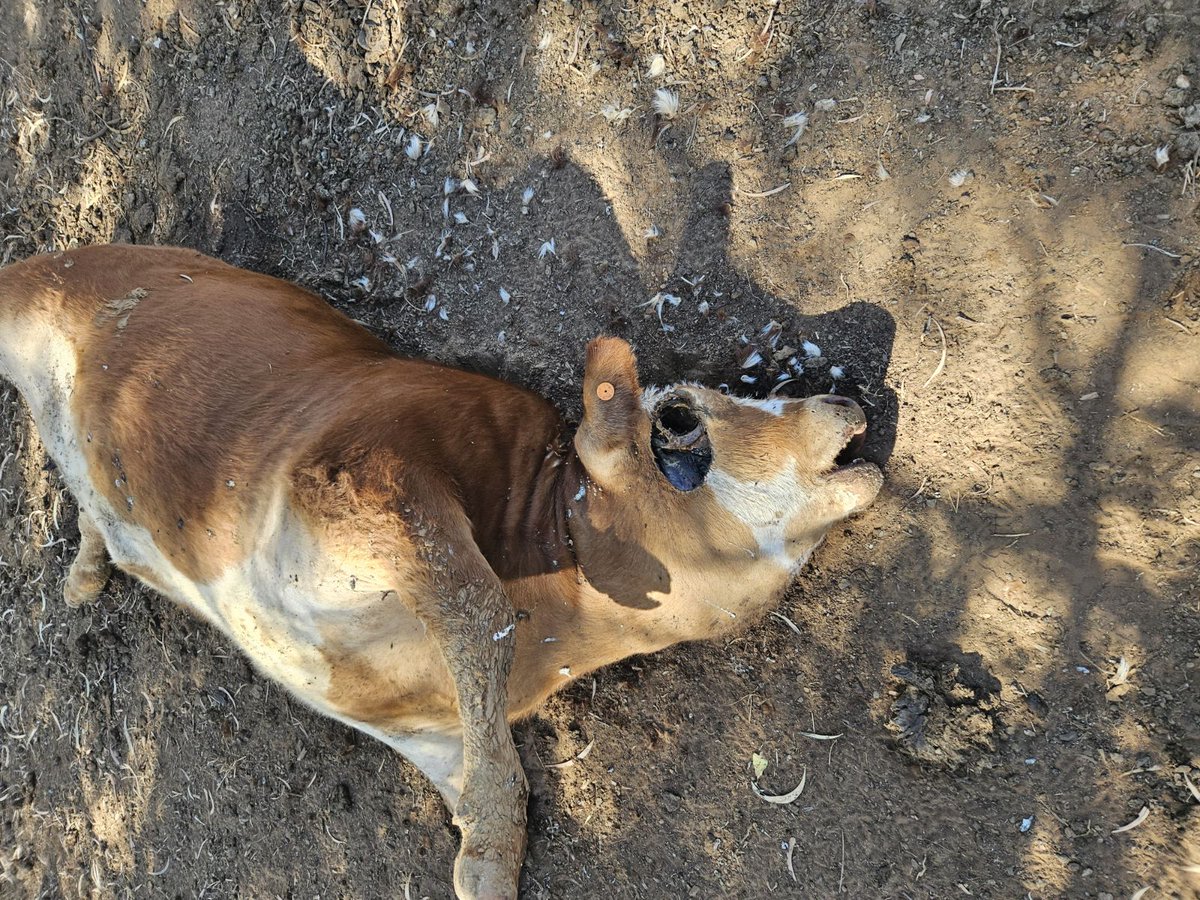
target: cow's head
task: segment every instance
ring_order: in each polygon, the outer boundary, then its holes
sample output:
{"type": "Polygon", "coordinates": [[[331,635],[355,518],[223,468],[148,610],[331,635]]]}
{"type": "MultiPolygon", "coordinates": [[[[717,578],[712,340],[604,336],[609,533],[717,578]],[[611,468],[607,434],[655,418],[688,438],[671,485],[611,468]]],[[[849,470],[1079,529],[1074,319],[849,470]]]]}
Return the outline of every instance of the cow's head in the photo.
{"type": "Polygon", "coordinates": [[[831,394],[800,399],[747,400],[689,383],[641,390],[633,352],[625,341],[603,337],[589,344],[584,386],[584,417],[575,439],[576,451],[595,489],[581,510],[581,563],[594,584],[618,602],[644,609],[664,608],[689,636],[705,635],[772,601],[833,524],[870,505],[883,484],[878,466],[849,460],[862,443],[867,421],[861,408],[851,400],[831,394]]]}

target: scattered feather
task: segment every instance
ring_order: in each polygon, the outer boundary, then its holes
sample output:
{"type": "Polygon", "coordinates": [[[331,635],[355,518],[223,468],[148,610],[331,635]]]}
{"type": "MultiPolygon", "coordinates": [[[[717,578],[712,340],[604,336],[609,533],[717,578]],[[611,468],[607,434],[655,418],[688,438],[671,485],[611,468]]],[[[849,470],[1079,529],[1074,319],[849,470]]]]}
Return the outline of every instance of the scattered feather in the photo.
{"type": "Polygon", "coordinates": [[[640,307],[653,307],[659,321],[661,327],[664,332],[670,332],[674,330],[674,326],[667,324],[663,321],[663,314],[666,304],[676,308],[681,302],[681,298],[673,294],[663,292],[659,292],[647,301],[638,305],[640,307]]]}
{"type": "Polygon", "coordinates": [[[1019,829],[1021,833],[1027,833],[1031,828],[1035,820],[1035,816],[1029,816],[1031,817],[1024,818],[1021,823],[1019,829]]]}
{"type": "Polygon", "coordinates": [[[806,340],[802,342],[802,349],[806,356],[811,359],[820,358],[822,355],[822,351],[820,347],[811,341],[806,340]]]}
{"type": "Polygon", "coordinates": [[[799,798],[805,787],[807,775],[807,769],[805,769],[800,782],[792,791],[782,795],[769,795],[761,792],[756,782],[752,782],[752,789],[755,795],[765,802],[778,805],[786,805],[792,803],[799,798]]]}
{"type": "Polygon", "coordinates": [[[440,320],[448,322],[449,320],[449,316],[448,307],[442,306],[438,311],[438,317],[440,320]]]}
{"type": "Polygon", "coordinates": [[[876,175],[879,180],[886,181],[892,177],[882,162],[881,160],[877,166],[876,175]]]}
{"type": "Polygon", "coordinates": [[[961,187],[966,183],[974,178],[973,171],[966,169],[959,169],[951,173],[948,179],[951,186],[956,188],[961,187]]]}
{"type": "Polygon", "coordinates": [[[466,224],[469,222],[468,218],[464,213],[460,211],[456,211],[453,216],[455,223],[460,225],[462,224],[466,224]]]}
{"type": "Polygon", "coordinates": [[[616,104],[611,102],[606,104],[601,108],[600,113],[610,125],[614,125],[622,123],[628,119],[634,112],[633,108],[627,107],[620,107],[616,104]]]}
{"type": "Polygon", "coordinates": [[[522,194],[521,201],[522,214],[527,215],[529,211],[529,206],[534,196],[535,192],[534,188],[531,186],[525,188],[522,194]]]}
{"type": "Polygon", "coordinates": [[[794,132],[790,140],[784,145],[785,147],[793,145],[802,137],[806,130],[808,125],[808,114],[803,111],[799,111],[784,118],[782,122],[783,127],[794,132]]]}
{"type": "Polygon", "coordinates": [[[472,196],[477,196],[481,193],[478,187],[471,178],[464,178],[459,185],[460,189],[472,196]]]}
{"type": "Polygon", "coordinates": [[[446,177],[444,183],[443,190],[444,196],[449,196],[457,189],[457,183],[453,177],[446,177]]]}
{"type": "Polygon", "coordinates": [[[822,99],[814,102],[814,109],[819,112],[830,112],[836,107],[837,101],[833,99],[822,99]]]}
{"type": "Polygon", "coordinates": [[[370,280],[367,275],[363,275],[352,281],[351,284],[364,292],[368,292],[372,286],[370,280]]]}
{"type": "Polygon", "coordinates": [[[548,255],[557,257],[555,239],[552,238],[541,245],[538,252],[538,260],[544,259],[548,255]]]}
{"type": "Polygon", "coordinates": [[[1169,145],[1163,145],[1155,149],[1155,162],[1157,167],[1161,168],[1167,164],[1170,160],[1169,145]]]}
{"type": "Polygon", "coordinates": [[[437,307],[438,303],[437,296],[431,294],[426,299],[424,306],[425,312],[431,312],[437,307]]]}
{"type": "Polygon", "coordinates": [[[701,315],[707,315],[710,310],[710,303],[706,300],[701,300],[698,305],[698,310],[701,315]]]}
{"type": "Polygon", "coordinates": [[[651,224],[646,230],[644,234],[645,239],[652,240],[659,238],[661,235],[661,231],[655,224],[651,224]]]}
{"type": "Polygon", "coordinates": [[[830,366],[829,374],[831,378],[835,380],[839,380],[843,378],[845,374],[844,369],[840,366],[830,366]]]}
{"type": "Polygon", "coordinates": [[[503,304],[507,304],[511,301],[511,293],[503,287],[499,287],[499,296],[503,304]]]}
{"type": "Polygon", "coordinates": [[[747,384],[753,384],[757,382],[757,377],[747,374],[742,374],[740,377],[740,381],[747,384]]]}
{"type": "Polygon", "coordinates": [[[777,321],[772,319],[760,330],[760,336],[769,347],[773,350],[778,346],[783,330],[782,324],[777,321]]]}
{"type": "Polygon", "coordinates": [[[422,141],[419,135],[413,133],[409,138],[405,148],[405,154],[411,160],[416,160],[421,156],[422,150],[422,141]]]}
{"type": "Polygon", "coordinates": [[[355,207],[350,210],[347,217],[347,223],[352,234],[357,234],[362,232],[366,227],[366,217],[364,211],[360,208],[355,207]]]}
{"type": "Polygon", "coordinates": [[[438,127],[440,120],[440,111],[437,102],[432,102],[422,107],[420,111],[422,116],[429,128],[434,129],[438,127]]]}
{"type": "Polygon", "coordinates": [[[757,349],[752,346],[748,346],[739,348],[738,353],[739,364],[741,368],[751,368],[760,364],[763,360],[763,356],[757,349]]]}
{"type": "Polygon", "coordinates": [[[673,119],[678,115],[680,107],[679,94],[666,88],[660,88],[655,91],[653,105],[656,114],[665,119],[673,119]]]}
{"type": "Polygon", "coordinates": [[[1126,657],[1120,657],[1115,671],[1109,679],[1109,688],[1128,683],[1131,672],[1131,666],[1126,657]]]}
{"type": "Polygon", "coordinates": [[[664,74],[666,65],[664,56],[661,54],[655,54],[651,59],[647,73],[647,78],[654,79],[660,77],[664,74]]]}
{"type": "Polygon", "coordinates": [[[549,48],[553,40],[553,34],[549,31],[545,31],[542,35],[537,46],[537,51],[544,51],[549,48]]]}

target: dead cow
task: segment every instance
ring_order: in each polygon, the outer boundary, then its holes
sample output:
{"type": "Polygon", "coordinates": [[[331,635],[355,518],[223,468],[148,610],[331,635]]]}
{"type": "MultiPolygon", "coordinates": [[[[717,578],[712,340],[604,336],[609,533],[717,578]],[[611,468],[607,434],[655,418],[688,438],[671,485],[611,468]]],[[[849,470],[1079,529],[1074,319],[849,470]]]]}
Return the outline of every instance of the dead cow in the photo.
{"type": "Polygon", "coordinates": [[[0,375],[16,384],[79,507],[80,547],[63,589],[71,606],[95,601],[114,564],[221,629],[266,673],[311,707],[385,741],[423,771],[442,793],[463,836],[453,878],[459,897],[514,897],[524,852],[526,781],[508,726],[574,678],[624,657],[726,632],[768,608],[833,524],[870,504],[882,484],[877,466],[835,462],[861,442],[866,420],[859,406],[839,396],[749,401],[691,384],[641,390],[632,349],[622,340],[601,337],[587,346],[582,421],[573,436],[549,401],[496,379],[395,356],[386,345],[308,291],[183,249],[104,246],[36,257],[0,270],[0,375]]]}

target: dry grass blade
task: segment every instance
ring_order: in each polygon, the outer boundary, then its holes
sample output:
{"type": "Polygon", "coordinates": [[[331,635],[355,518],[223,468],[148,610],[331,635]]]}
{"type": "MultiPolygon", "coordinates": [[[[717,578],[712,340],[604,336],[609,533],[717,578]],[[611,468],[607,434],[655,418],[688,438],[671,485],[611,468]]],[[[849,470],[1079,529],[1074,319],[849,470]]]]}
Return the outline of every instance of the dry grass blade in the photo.
{"type": "Polygon", "coordinates": [[[938,329],[941,340],[941,355],[937,366],[923,385],[922,388],[927,388],[932,381],[943,371],[947,356],[947,349],[945,336],[943,328],[936,319],[932,319],[933,323],[938,329]]]}
{"type": "Polygon", "coordinates": [[[786,190],[792,186],[790,181],[781,184],[774,188],[764,191],[750,191],[741,189],[737,189],[738,193],[744,196],[752,198],[763,198],[772,196],[786,190]]]}
{"type": "Polygon", "coordinates": [[[1113,829],[1111,833],[1116,834],[1127,832],[1139,826],[1148,818],[1149,812],[1148,806],[1143,806],[1136,817],[1126,825],[1113,829]]]}
{"type": "Polygon", "coordinates": [[[788,837],[786,863],[788,871],[793,881],[797,881],[797,879],[794,867],[793,857],[796,844],[794,837],[788,837]]]}
{"type": "Polygon", "coordinates": [[[798,635],[802,635],[802,633],[798,626],[790,619],[781,613],[777,612],[772,612],[771,615],[784,623],[794,632],[798,635]]]}
{"type": "Polygon", "coordinates": [[[801,796],[806,784],[807,774],[807,770],[805,767],[800,783],[791,791],[785,794],[779,795],[771,795],[762,793],[756,783],[752,782],[752,789],[755,795],[760,799],[770,804],[785,805],[792,803],[801,796]]]}
{"type": "Polygon", "coordinates": [[[801,732],[801,735],[811,739],[825,741],[831,741],[843,737],[843,733],[833,734],[824,734],[812,732],[801,732]]]}
{"type": "Polygon", "coordinates": [[[564,768],[572,766],[577,762],[585,759],[590,753],[593,748],[595,742],[593,738],[580,752],[574,756],[558,763],[549,764],[544,768],[551,769],[564,768]]]}
{"type": "Polygon", "coordinates": [[[1181,254],[1177,254],[1152,244],[1147,243],[1127,242],[1123,242],[1121,246],[1151,250],[1159,253],[1173,259],[1178,259],[1182,258],[1181,254]]]}
{"type": "Polygon", "coordinates": [[[1200,803],[1200,790],[1190,779],[1187,773],[1183,773],[1183,778],[1189,790],[1196,802],[1200,803]]]}

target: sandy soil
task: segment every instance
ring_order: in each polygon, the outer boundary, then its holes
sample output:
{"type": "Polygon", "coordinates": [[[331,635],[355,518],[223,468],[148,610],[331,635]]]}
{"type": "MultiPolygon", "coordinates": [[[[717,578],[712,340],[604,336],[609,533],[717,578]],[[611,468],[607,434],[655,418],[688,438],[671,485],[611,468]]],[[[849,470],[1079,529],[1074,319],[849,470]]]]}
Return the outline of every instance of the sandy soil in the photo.
{"type": "MultiPolygon", "coordinates": [[[[831,536],[774,616],[723,645],[688,646],[622,664],[573,686],[516,731],[533,785],[525,897],[1200,897],[1200,233],[1195,182],[1200,141],[1200,11],[1188,0],[997,2],[477,2],[470,0],[5,1],[0,10],[0,260],[104,240],[183,244],[314,287],[405,352],[457,363],[531,385],[577,416],[583,342],[597,333],[619,333],[636,343],[647,382],[694,378],[755,394],[769,389],[807,339],[823,348],[794,388],[847,391],[866,404],[889,480],[876,507],[831,536]],[[782,793],[808,778],[796,803],[768,805],[751,792],[753,754],[766,761],[762,789],[782,793]],[[742,369],[750,343],[766,361],[742,369]]],[[[89,612],[66,609],[61,582],[77,541],[73,510],[12,388],[0,384],[0,895],[19,897],[445,897],[457,838],[432,787],[382,746],[308,712],[257,675],[218,635],[122,577],[89,612]]]]}

